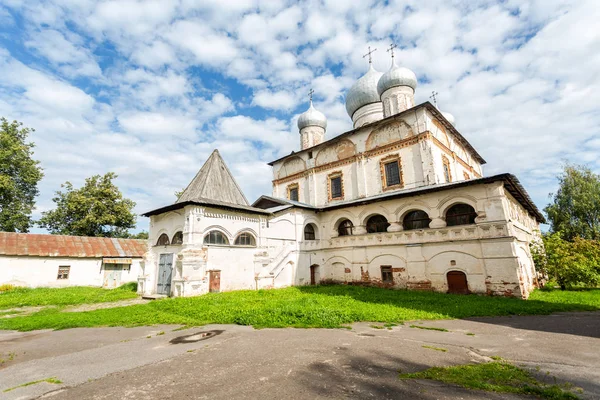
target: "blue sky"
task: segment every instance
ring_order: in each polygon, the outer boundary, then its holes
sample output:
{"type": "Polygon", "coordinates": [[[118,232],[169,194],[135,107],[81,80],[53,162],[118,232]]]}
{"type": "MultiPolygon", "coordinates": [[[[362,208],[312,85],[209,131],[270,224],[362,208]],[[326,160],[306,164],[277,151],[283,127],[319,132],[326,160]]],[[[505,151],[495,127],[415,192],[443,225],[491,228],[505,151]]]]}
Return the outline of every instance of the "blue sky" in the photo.
{"type": "MultiPolygon", "coordinates": [[[[416,94],[417,102],[427,101],[432,90],[438,91],[440,108],[455,115],[458,128],[488,162],[484,170],[486,175],[509,171],[520,178],[540,208],[548,203],[548,193],[556,190],[556,176],[564,160],[586,164],[600,173],[600,31],[596,28],[600,9],[595,0],[474,1],[312,1],[299,3],[274,0],[174,1],[3,0],[0,4],[0,115],[37,129],[31,138],[45,173],[35,216],[53,206],[52,195],[67,180],[79,186],[87,176],[113,171],[124,194],[137,202],[137,213],[173,202],[175,191],[185,187],[213,149],[218,148],[250,200],[271,191],[271,172],[266,163],[300,147],[295,119],[307,106],[307,90],[315,88],[315,106],[327,115],[329,139],[352,128],[344,107],[344,93],[368,68],[363,56],[368,46],[375,47],[374,66],[384,72],[391,63],[385,49],[392,41],[398,45],[397,61],[416,72],[420,82],[416,94]]],[[[140,216],[138,227],[147,230],[147,220],[140,216]]]]}

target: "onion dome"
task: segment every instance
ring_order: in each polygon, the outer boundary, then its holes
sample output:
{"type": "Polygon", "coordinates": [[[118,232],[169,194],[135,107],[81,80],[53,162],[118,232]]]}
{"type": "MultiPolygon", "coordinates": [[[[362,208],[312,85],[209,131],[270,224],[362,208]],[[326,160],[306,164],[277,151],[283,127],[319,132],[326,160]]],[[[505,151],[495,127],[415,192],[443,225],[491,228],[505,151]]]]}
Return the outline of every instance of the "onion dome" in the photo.
{"type": "Polygon", "coordinates": [[[394,87],[405,86],[411,87],[414,91],[417,86],[417,78],[414,72],[407,68],[396,65],[395,61],[392,61],[392,66],[386,73],[382,75],[377,84],[377,91],[380,97],[386,90],[394,87]]]}
{"type": "Polygon", "coordinates": [[[309,126],[317,126],[326,129],[327,125],[327,120],[324,114],[314,108],[311,100],[310,105],[307,111],[306,111],[300,115],[297,122],[299,130],[309,126]]]}
{"type": "Polygon", "coordinates": [[[369,104],[380,102],[380,97],[377,91],[377,83],[383,74],[381,72],[377,71],[370,65],[369,69],[365,75],[358,79],[348,91],[346,97],[346,108],[347,112],[351,118],[356,111],[362,107],[369,104]]]}
{"type": "Polygon", "coordinates": [[[455,118],[451,113],[447,112],[441,112],[444,117],[454,126],[455,126],[455,118]]]}

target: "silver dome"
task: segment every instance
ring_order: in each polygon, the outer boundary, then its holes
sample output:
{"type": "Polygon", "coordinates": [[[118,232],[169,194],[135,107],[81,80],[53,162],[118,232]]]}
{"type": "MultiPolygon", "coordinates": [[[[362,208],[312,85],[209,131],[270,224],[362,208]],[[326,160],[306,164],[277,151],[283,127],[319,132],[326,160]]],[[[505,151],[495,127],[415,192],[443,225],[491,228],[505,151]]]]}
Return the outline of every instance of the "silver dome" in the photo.
{"type": "Polygon", "coordinates": [[[415,90],[417,86],[417,78],[414,72],[407,68],[397,66],[393,60],[391,68],[379,79],[377,86],[377,91],[380,97],[386,90],[394,87],[403,86],[407,86],[415,90]]]}
{"type": "Polygon", "coordinates": [[[350,117],[360,108],[368,104],[376,103],[381,101],[380,97],[377,91],[377,83],[383,74],[381,72],[377,71],[370,65],[368,72],[356,81],[348,91],[346,97],[346,110],[350,117]]]}
{"type": "Polygon", "coordinates": [[[327,127],[327,120],[324,114],[317,110],[313,107],[312,100],[310,103],[309,109],[300,115],[297,122],[298,126],[300,130],[306,127],[311,126],[318,126],[324,129],[328,128],[327,127]]]}
{"type": "Polygon", "coordinates": [[[441,112],[444,117],[454,126],[455,126],[455,118],[451,113],[447,112],[441,112]]]}

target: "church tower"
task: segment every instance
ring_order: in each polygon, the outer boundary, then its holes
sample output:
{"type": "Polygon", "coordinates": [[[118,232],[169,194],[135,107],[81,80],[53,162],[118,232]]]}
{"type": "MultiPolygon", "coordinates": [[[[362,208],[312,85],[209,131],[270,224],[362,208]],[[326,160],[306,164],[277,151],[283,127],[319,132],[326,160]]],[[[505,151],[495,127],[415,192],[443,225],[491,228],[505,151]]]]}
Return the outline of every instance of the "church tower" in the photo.
{"type": "Polygon", "coordinates": [[[313,90],[309,91],[310,99],[310,105],[307,111],[301,114],[298,119],[298,124],[301,140],[301,151],[319,144],[323,142],[327,126],[327,120],[324,114],[314,108],[312,101],[313,90]]]}
{"type": "Polygon", "coordinates": [[[391,52],[392,62],[391,68],[379,79],[377,86],[377,90],[383,104],[383,113],[385,118],[404,111],[415,106],[414,97],[415,91],[417,84],[417,78],[414,72],[407,68],[396,65],[394,57],[394,51],[395,45],[391,45],[388,51],[391,52]]]}

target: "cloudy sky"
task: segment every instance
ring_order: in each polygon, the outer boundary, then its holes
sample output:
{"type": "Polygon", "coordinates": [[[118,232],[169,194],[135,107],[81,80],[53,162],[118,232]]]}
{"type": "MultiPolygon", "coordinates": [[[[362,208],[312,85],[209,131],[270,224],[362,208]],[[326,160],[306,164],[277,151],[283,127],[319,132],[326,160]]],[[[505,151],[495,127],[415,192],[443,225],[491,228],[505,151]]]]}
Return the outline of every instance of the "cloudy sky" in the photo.
{"type": "MultiPolygon", "coordinates": [[[[298,3],[275,0],[165,0],[147,1],[125,0],[94,1],[86,0],[1,0],[0,5],[0,116],[21,121],[37,130],[32,136],[44,173],[36,214],[53,207],[52,195],[67,179],[79,186],[87,176],[113,171],[120,175],[116,182],[126,196],[137,202],[137,213],[173,202],[175,191],[185,187],[213,149],[218,148],[250,201],[271,190],[271,170],[265,163],[299,148],[296,118],[307,106],[307,91],[314,87],[316,107],[329,117],[329,139],[352,128],[344,107],[344,93],[368,68],[363,56],[368,46],[377,48],[373,62],[383,72],[391,61],[384,50],[392,41],[398,45],[397,60],[418,75],[417,103],[427,101],[433,89],[439,93],[439,107],[456,115],[457,127],[486,160],[485,173],[515,172],[540,207],[548,203],[548,193],[556,189],[555,177],[563,160],[586,164],[600,173],[600,28],[600,7],[595,0],[503,0],[313,1],[298,3]]],[[[147,230],[147,220],[140,217],[138,227],[147,230]]]]}

